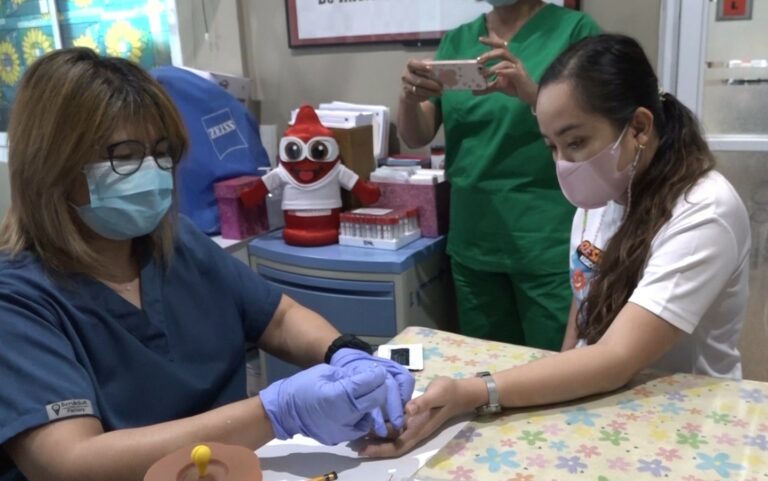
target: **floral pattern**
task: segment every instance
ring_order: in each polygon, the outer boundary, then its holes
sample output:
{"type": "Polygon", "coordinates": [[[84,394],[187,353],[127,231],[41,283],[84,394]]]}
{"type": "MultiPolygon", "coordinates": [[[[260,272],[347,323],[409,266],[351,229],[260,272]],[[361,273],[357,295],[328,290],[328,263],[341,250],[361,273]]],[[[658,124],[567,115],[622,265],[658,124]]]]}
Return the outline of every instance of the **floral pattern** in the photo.
{"type": "Polygon", "coordinates": [[[31,65],[37,59],[43,55],[53,50],[53,39],[45,34],[41,29],[29,29],[25,35],[22,44],[22,49],[26,64],[31,65]]]}
{"type": "MultiPolygon", "coordinates": [[[[768,384],[749,381],[736,381],[684,374],[666,375],[648,372],[639,376],[625,389],[612,394],[576,403],[532,410],[509,410],[495,417],[483,417],[471,422],[412,478],[463,481],[563,481],[587,479],[602,481],[633,479],[640,481],[664,480],[703,481],[743,480],[755,481],[768,479],[768,384]]],[[[422,343],[425,349],[425,370],[416,374],[417,389],[422,390],[437,376],[467,377],[476,371],[496,371],[536,360],[550,354],[539,350],[470,338],[425,328],[408,328],[394,339],[394,343],[422,343]]]]}
{"type": "Polygon", "coordinates": [[[114,23],[107,31],[105,38],[106,50],[108,55],[126,58],[135,62],[139,61],[146,46],[145,34],[129,22],[120,20],[114,23]]]}
{"type": "Polygon", "coordinates": [[[0,42],[0,82],[9,85],[13,85],[19,80],[21,73],[20,59],[18,53],[12,44],[9,41],[5,40],[0,42]]]}

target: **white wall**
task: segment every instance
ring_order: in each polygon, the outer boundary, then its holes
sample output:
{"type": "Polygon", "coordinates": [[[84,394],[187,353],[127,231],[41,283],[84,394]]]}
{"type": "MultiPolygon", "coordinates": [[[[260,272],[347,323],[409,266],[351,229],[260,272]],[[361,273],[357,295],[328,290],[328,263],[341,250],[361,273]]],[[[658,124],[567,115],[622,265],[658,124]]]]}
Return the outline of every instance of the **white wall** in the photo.
{"type": "Polygon", "coordinates": [[[622,33],[636,38],[642,46],[650,59],[652,65],[656,66],[659,48],[659,27],[661,0],[618,1],[614,0],[582,0],[582,10],[591,15],[604,30],[609,33],[622,33]]]}
{"type": "MultiPolygon", "coordinates": [[[[178,0],[176,2],[183,65],[211,71],[243,76],[245,72],[243,65],[243,44],[241,37],[241,26],[239,8],[239,0],[206,0],[202,1],[178,0]]],[[[276,0],[269,0],[268,4],[276,0]]]]}
{"type": "Polygon", "coordinates": [[[765,59],[768,55],[765,47],[768,40],[768,33],[765,28],[768,23],[768,2],[758,0],[753,2],[752,19],[748,21],[716,21],[716,4],[710,4],[710,10],[707,46],[707,61],[725,61],[733,59],[765,59]]]}

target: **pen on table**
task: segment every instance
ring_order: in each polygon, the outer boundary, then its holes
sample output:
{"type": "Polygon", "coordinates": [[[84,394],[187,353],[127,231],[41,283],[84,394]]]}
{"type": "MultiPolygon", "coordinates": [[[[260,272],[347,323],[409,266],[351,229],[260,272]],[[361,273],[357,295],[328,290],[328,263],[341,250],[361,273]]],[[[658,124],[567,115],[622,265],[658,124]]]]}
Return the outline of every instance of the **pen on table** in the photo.
{"type": "Polygon", "coordinates": [[[336,481],[338,478],[338,474],[334,471],[332,471],[328,473],[323,475],[311,478],[307,481],[336,481]]]}

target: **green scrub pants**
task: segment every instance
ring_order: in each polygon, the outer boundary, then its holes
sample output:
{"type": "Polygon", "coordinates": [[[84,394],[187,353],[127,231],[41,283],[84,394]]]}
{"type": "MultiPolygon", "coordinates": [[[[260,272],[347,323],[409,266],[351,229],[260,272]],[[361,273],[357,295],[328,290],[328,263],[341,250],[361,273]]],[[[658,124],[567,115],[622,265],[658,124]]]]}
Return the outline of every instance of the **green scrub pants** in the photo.
{"type": "Polygon", "coordinates": [[[480,271],[452,259],[451,264],[457,298],[460,330],[462,334],[474,337],[550,350],[560,351],[567,323],[567,318],[572,298],[568,272],[553,274],[526,274],[480,271]]]}

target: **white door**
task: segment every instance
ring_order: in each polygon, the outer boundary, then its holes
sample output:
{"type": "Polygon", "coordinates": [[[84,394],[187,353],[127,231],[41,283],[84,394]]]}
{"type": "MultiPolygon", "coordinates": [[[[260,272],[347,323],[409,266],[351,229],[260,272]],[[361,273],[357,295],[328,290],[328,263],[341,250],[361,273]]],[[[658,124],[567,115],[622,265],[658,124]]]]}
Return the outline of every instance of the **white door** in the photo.
{"type": "Polygon", "coordinates": [[[708,141],[718,160],[718,168],[733,184],[740,194],[750,214],[752,233],[751,283],[747,323],[743,331],[741,347],[744,358],[744,374],[746,378],[768,380],[768,265],[768,0],[756,0],[749,2],[726,0],[665,0],[662,7],[660,77],[664,88],[675,94],[697,114],[703,125],[708,141]],[[742,4],[752,7],[745,10],[750,19],[721,19],[723,13],[742,14],[742,4]]]}

